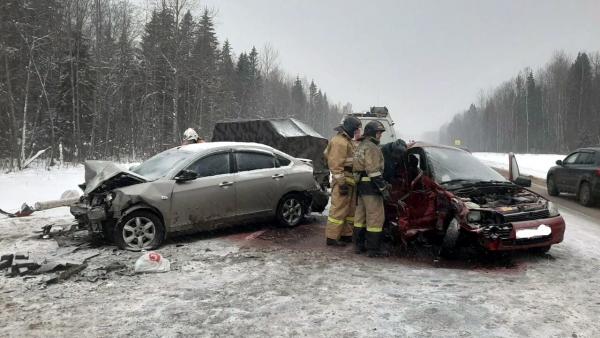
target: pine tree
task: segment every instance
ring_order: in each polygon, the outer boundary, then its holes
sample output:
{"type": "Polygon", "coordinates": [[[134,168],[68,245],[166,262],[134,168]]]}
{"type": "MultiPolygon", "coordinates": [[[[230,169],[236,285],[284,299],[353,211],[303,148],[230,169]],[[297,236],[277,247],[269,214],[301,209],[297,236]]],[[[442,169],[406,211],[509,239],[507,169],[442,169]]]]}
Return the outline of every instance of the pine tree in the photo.
{"type": "Polygon", "coordinates": [[[239,109],[236,99],[235,94],[236,73],[231,54],[231,48],[228,40],[225,41],[219,55],[218,68],[219,88],[217,98],[217,115],[223,119],[230,119],[236,117],[236,113],[239,109]]]}
{"type": "Polygon", "coordinates": [[[585,145],[584,139],[591,138],[592,130],[589,122],[593,119],[591,94],[592,92],[592,80],[591,67],[587,53],[579,53],[569,72],[568,79],[568,88],[567,133],[567,138],[569,141],[569,149],[573,149],[585,145]]]}
{"type": "Polygon", "coordinates": [[[216,98],[219,86],[217,80],[217,68],[218,46],[213,20],[208,10],[209,9],[205,9],[199,23],[198,32],[198,37],[195,50],[196,61],[198,65],[197,75],[199,98],[198,106],[200,115],[198,121],[200,133],[208,136],[212,131],[212,126],[215,121],[215,111],[217,102],[216,98]]]}
{"type": "Polygon", "coordinates": [[[299,119],[306,122],[306,114],[307,102],[306,95],[304,91],[302,83],[299,77],[297,77],[292,88],[291,94],[292,102],[292,113],[294,117],[299,119]]]}

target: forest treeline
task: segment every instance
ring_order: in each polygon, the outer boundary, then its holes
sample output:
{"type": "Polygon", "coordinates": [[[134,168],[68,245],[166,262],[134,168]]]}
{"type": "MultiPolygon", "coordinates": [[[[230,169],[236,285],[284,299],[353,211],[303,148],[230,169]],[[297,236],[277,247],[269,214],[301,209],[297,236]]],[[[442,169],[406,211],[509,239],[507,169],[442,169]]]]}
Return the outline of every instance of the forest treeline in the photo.
{"type": "Polygon", "coordinates": [[[478,101],[462,113],[455,115],[452,121],[441,127],[439,134],[442,143],[454,145],[456,140],[461,140],[460,145],[475,151],[537,153],[565,153],[580,147],[600,144],[600,53],[587,54],[581,51],[574,60],[563,52],[557,52],[543,68],[535,72],[527,68],[514,78],[500,85],[489,94],[481,96],[478,101]]]}
{"type": "Polygon", "coordinates": [[[219,120],[279,117],[294,117],[307,123],[327,137],[344,114],[351,111],[351,105],[331,104],[325,92],[312,82],[289,76],[279,68],[276,51],[268,45],[260,50],[256,48],[236,54],[228,41],[218,41],[215,30],[213,12],[206,9],[196,16],[189,10],[194,1],[176,0],[162,0],[153,8],[143,11],[126,0],[6,0],[0,2],[0,149],[0,158],[16,168],[37,151],[47,149],[46,158],[68,161],[81,161],[88,159],[139,160],[180,143],[183,130],[193,126],[204,138],[210,138],[213,125],[219,120]]]}

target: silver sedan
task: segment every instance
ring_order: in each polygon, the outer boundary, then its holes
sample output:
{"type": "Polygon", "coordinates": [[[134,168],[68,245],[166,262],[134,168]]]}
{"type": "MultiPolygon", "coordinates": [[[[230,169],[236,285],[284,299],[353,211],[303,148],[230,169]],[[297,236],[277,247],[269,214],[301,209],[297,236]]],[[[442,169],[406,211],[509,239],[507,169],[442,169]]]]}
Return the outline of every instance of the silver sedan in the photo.
{"type": "Polygon", "coordinates": [[[179,232],[189,232],[210,230],[248,222],[276,219],[284,226],[294,226],[300,223],[310,207],[315,196],[323,193],[313,177],[313,170],[310,160],[298,159],[265,145],[253,143],[217,142],[182,146],[170,149],[158,154],[131,170],[123,170],[111,162],[86,161],[86,183],[81,186],[84,192],[80,202],[71,207],[71,212],[80,224],[115,241],[121,248],[138,250],[155,248],[163,242],[168,234],[179,232]]]}

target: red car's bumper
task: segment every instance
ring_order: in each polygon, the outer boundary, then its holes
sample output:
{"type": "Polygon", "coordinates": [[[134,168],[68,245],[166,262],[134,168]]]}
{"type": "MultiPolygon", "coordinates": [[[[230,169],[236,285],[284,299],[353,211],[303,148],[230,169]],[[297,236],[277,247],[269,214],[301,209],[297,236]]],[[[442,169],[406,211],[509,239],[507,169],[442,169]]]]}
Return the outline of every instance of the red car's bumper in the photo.
{"type": "Polygon", "coordinates": [[[504,251],[517,250],[548,246],[562,242],[565,230],[565,222],[561,215],[550,218],[533,220],[529,221],[512,222],[512,230],[508,238],[500,239],[480,238],[481,244],[487,249],[491,251],[504,251]],[[547,235],[536,235],[535,233],[531,236],[517,238],[517,231],[527,229],[534,230],[538,229],[541,225],[545,225],[551,229],[551,233],[547,235]]]}

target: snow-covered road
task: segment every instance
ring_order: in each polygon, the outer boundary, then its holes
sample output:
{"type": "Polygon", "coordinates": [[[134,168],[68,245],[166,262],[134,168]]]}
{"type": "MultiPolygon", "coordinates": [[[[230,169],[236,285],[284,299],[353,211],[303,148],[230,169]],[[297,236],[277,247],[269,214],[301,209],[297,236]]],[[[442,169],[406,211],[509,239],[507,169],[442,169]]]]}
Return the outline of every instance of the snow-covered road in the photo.
{"type": "MultiPolygon", "coordinates": [[[[565,155],[553,154],[515,154],[522,175],[529,175],[543,179],[545,179],[548,171],[551,167],[556,165],[555,161],[564,159],[565,155]]],[[[508,157],[507,153],[474,152],[473,155],[489,166],[495,168],[508,170],[509,166],[508,157]]]]}
{"type": "MultiPolygon", "coordinates": [[[[83,248],[72,254],[82,257],[92,253],[101,253],[90,260],[83,276],[111,263],[120,262],[129,268],[122,274],[110,274],[108,279],[89,282],[86,277],[43,288],[38,284],[49,276],[0,278],[0,336],[131,336],[135,337],[174,336],[316,336],[378,337],[401,336],[419,337],[444,336],[480,337],[485,336],[508,337],[599,337],[600,290],[597,286],[600,275],[600,222],[566,208],[563,212],[567,225],[564,243],[553,247],[548,255],[539,256],[522,253],[495,261],[475,259],[445,262],[436,268],[430,248],[417,247],[400,257],[377,260],[354,255],[349,248],[338,250],[325,247],[322,240],[324,217],[317,217],[314,222],[292,229],[277,229],[266,225],[207,235],[203,234],[173,239],[159,251],[172,262],[172,271],[162,274],[128,275],[139,254],[115,250],[111,247],[83,248]]],[[[0,216],[0,254],[29,251],[33,259],[52,258],[64,251],[55,240],[40,240],[32,232],[47,224],[65,225],[72,221],[66,207],[49,211],[39,212],[28,218],[10,219],[0,216]]],[[[18,198],[33,202],[40,195],[39,186],[32,185],[19,192],[18,198]]],[[[47,182],[61,182],[60,172],[54,178],[47,177],[47,182]]],[[[54,196],[48,187],[48,198],[54,196]]],[[[13,176],[10,182],[21,179],[13,176]]]]}

